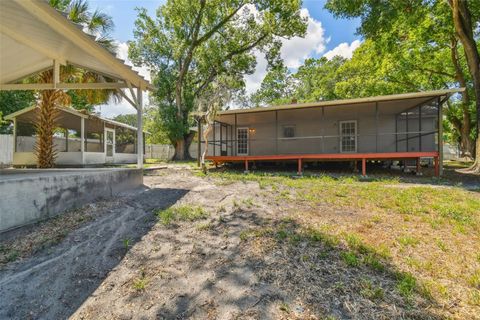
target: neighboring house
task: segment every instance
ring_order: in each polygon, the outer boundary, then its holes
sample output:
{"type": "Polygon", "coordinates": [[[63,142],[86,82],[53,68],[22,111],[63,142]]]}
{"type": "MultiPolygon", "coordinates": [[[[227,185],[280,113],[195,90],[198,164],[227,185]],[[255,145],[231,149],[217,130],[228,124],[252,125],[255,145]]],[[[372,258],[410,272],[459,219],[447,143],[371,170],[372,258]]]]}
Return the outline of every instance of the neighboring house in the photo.
{"type": "MultiPolygon", "coordinates": [[[[58,129],[54,136],[54,142],[57,153],[56,166],[87,166],[107,164],[137,163],[137,146],[136,142],[137,128],[118,122],[68,108],[57,108],[58,112],[57,119],[58,129]]],[[[35,151],[36,138],[35,127],[40,107],[33,106],[16,112],[5,117],[5,119],[13,121],[14,125],[13,166],[35,166],[37,162],[35,151]]]]}
{"type": "Polygon", "coordinates": [[[298,161],[298,172],[302,173],[302,161],[362,161],[362,175],[366,174],[366,160],[417,160],[417,170],[420,169],[420,158],[431,158],[434,162],[437,176],[441,173],[442,152],[441,133],[441,106],[449,96],[464,89],[443,90],[353,99],[242,109],[227,110],[218,113],[208,140],[209,150],[206,158],[216,163],[235,162],[244,162],[246,171],[250,161],[265,161],[274,162],[292,160],[298,161]]]}

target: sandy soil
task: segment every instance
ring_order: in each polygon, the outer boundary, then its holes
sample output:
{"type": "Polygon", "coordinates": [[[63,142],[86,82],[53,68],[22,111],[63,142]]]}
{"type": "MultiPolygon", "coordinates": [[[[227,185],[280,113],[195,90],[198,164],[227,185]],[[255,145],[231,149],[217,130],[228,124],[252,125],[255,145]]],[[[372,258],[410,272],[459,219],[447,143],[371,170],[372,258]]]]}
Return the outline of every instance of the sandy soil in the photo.
{"type": "MultiPolygon", "coordinates": [[[[223,184],[210,178],[200,178],[184,167],[171,166],[155,175],[145,177],[146,188],[128,194],[105,205],[88,208],[99,211],[95,218],[69,234],[62,242],[25,259],[7,265],[0,273],[0,319],[153,319],[324,319],[327,315],[340,319],[421,319],[438,318],[423,300],[406,303],[395,292],[395,282],[389,273],[375,273],[362,267],[355,269],[346,267],[341,257],[343,252],[326,247],[321,243],[312,245],[301,241],[292,246],[281,243],[268,237],[245,239],[245,231],[274,229],[296,210],[295,204],[280,202],[270,190],[261,189],[256,182],[240,182],[223,184]],[[159,224],[153,212],[174,205],[202,206],[209,214],[209,218],[191,222],[177,222],[169,226],[159,224]],[[369,289],[368,278],[383,289],[383,296],[378,300],[366,298],[369,289]],[[129,239],[129,248],[125,248],[125,239],[129,239]]],[[[317,208],[326,219],[342,214],[355,219],[360,218],[357,212],[343,212],[327,207],[317,208]]],[[[289,233],[296,233],[295,225],[286,225],[289,233]]]]}

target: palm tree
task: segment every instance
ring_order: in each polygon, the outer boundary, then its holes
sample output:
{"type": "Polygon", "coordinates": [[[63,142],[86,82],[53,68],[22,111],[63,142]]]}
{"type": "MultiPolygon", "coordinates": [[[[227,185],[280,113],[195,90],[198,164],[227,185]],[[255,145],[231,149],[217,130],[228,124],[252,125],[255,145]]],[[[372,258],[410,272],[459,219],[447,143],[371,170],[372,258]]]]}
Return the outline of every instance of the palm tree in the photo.
{"type": "MultiPolygon", "coordinates": [[[[40,108],[40,116],[37,123],[36,129],[38,138],[36,146],[37,164],[38,168],[52,168],[55,164],[56,152],[53,137],[56,127],[57,118],[56,107],[70,105],[72,95],[80,96],[84,98],[93,105],[106,103],[110,98],[119,99],[118,94],[113,90],[71,90],[67,92],[60,90],[43,90],[39,96],[38,104],[40,108]]],[[[97,10],[90,12],[87,0],[49,0],[51,6],[65,13],[67,18],[73,22],[82,25],[88,33],[95,35],[99,43],[113,53],[115,52],[116,48],[114,41],[109,37],[109,32],[113,29],[114,25],[111,17],[97,10]]],[[[102,81],[109,82],[113,80],[93,72],[68,65],[60,67],[60,81],[65,82],[100,82],[102,81]]],[[[45,83],[51,83],[53,79],[53,70],[48,70],[35,77],[38,82],[45,83]]]]}

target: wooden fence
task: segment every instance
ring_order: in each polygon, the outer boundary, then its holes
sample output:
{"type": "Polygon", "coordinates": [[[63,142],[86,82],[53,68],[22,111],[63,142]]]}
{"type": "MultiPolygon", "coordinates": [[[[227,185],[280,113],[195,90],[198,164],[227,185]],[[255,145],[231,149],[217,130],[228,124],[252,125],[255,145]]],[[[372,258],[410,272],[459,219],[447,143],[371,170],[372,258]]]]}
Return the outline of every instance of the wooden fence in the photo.
{"type": "Polygon", "coordinates": [[[13,161],[13,135],[0,135],[0,168],[7,166],[9,166],[13,161]]]}

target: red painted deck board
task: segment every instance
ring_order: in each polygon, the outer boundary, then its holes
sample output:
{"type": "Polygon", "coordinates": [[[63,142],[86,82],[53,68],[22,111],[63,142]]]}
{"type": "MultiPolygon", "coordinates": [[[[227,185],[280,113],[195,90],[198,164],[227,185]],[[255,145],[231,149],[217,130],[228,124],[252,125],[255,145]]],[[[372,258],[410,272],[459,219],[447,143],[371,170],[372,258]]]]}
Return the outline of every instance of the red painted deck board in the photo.
{"type": "Polygon", "coordinates": [[[394,152],[392,153],[345,153],[323,154],[300,154],[278,155],[245,156],[206,156],[206,160],[211,160],[215,162],[231,162],[242,161],[279,160],[352,160],[360,160],[364,159],[369,160],[380,160],[385,159],[389,160],[400,159],[415,159],[423,157],[427,157],[434,158],[439,156],[439,152],[394,152]]]}

